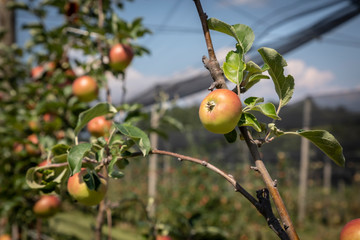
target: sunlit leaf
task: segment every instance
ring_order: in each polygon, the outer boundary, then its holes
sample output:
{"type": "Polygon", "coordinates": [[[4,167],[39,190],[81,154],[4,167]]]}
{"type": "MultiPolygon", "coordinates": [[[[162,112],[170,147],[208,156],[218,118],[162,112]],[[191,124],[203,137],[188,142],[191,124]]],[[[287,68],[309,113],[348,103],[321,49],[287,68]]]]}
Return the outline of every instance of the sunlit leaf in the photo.
{"type": "Polygon", "coordinates": [[[277,52],[273,49],[264,47],[258,50],[264,61],[269,68],[268,71],[274,83],[276,92],[279,98],[279,108],[283,107],[289,102],[292,97],[294,89],[294,80],[291,75],[285,76],[284,73],[284,68],[287,64],[284,58],[277,52]]]}
{"type": "Polygon", "coordinates": [[[80,144],[73,146],[70,150],[68,154],[68,162],[70,170],[70,175],[72,175],[80,171],[81,170],[82,162],[83,159],[88,153],[91,149],[92,145],[89,143],[80,143],[80,144]]]}
{"type": "Polygon", "coordinates": [[[345,158],[343,154],[343,148],[333,135],[328,132],[324,130],[301,130],[303,131],[291,132],[285,132],[285,134],[293,134],[301,136],[306,138],[310,141],[322,151],[339,166],[344,166],[345,162],[345,158]]]}
{"type": "Polygon", "coordinates": [[[262,130],[260,123],[258,121],[255,116],[249,113],[242,113],[240,120],[238,124],[238,126],[249,126],[253,128],[258,132],[261,132],[262,130]]]}
{"type": "Polygon", "coordinates": [[[137,145],[145,157],[149,152],[150,152],[151,148],[149,137],[147,136],[145,132],[144,132],[140,129],[132,125],[128,124],[124,123],[126,124],[115,124],[116,128],[124,135],[128,137],[134,141],[137,145]]]}

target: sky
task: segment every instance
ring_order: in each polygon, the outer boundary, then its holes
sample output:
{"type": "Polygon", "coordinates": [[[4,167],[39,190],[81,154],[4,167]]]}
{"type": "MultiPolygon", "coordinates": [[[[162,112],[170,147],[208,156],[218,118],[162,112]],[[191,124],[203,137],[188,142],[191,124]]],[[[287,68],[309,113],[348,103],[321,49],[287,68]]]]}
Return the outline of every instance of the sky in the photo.
{"type": "MultiPolygon", "coordinates": [[[[127,88],[136,95],[144,92],[155,83],[174,82],[205,72],[201,59],[203,55],[207,55],[207,51],[198,14],[192,0],[138,0],[125,4],[125,11],[119,15],[129,20],[137,16],[142,16],[145,25],[153,30],[153,34],[137,41],[150,49],[151,55],[135,59],[127,73],[127,88]]],[[[294,76],[296,84],[293,101],[299,100],[308,95],[316,95],[335,92],[345,92],[360,88],[359,75],[360,71],[358,57],[360,50],[360,15],[320,38],[302,46],[283,56],[288,64],[287,73],[294,76]]],[[[255,33],[255,45],[264,46],[260,44],[282,37],[306,27],[344,5],[348,1],[338,1],[343,3],[303,17],[284,24],[276,24],[286,17],[291,16],[295,12],[334,1],[326,0],[311,1],[307,0],[298,1],[270,0],[202,0],[202,7],[209,17],[214,17],[230,24],[242,23],[251,27],[255,33]],[[280,26],[273,29],[266,35],[261,34],[273,24],[280,26]],[[257,35],[264,36],[257,40],[257,35]]],[[[228,51],[234,49],[235,42],[231,37],[211,31],[211,34],[215,50],[220,61],[224,59],[228,51]]],[[[260,85],[249,91],[248,96],[264,96],[270,100],[277,98],[271,81],[263,80],[260,85]]]]}
{"type": "MultiPolygon", "coordinates": [[[[207,55],[207,51],[199,17],[193,0],[136,0],[132,2],[126,2],[124,10],[119,12],[119,16],[128,21],[142,16],[144,25],[152,30],[152,34],[134,41],[146,47],[151,51],[151,55],[135,58],[126,73],[127,100],[139,94],[146,94],[146,90],[157,84],[177,82],[199,74],[207,74],[201,60],[203,55],[207,55]]],[[[296,49],[284,55],[288,65],[286,72],[295,78],[295,90],[293,101],[300,100],[304,97],[311,95],[319,95],[331,92],[345,92],[360,89],[359,74],[360,70],[358,57],[360,53],[360,15],[319,38],[296,49]]],[[[275,39],[279,39],[308,26],[342,6],[346,5],[348,1],[338,0],[339,4],[288,22],[284,23],[283,19],[290,16],[299,11],[308,9],[327,3],[333,3],[335,0],[287,0],[201,0],[203,9],[209,17],[213,17],[231,24],[239,23],[248,25],[254,30],[255,36],[254,45],[259,46],[275,39]]],[[[220,62],[225,58],[227,52],[234,49],[235,41],[229,36],[212,31],[211,36],[217,57],[220,62]]],[[[264,96],[269,100],[276,100],[276,95],[271,81],[264,80],[252,89],[244,96],[264,96]]],[[[111,87],[115,90],[113,96],[115,102],[120,100],[120,95],[115,91],[122,88],[121,81],[115,80],[109,75],[111,87]]],[[[190,98],[190,105],[195,98],[190,98]]],[[[200,97],[206,94],[205,89],[200,97]]]]}

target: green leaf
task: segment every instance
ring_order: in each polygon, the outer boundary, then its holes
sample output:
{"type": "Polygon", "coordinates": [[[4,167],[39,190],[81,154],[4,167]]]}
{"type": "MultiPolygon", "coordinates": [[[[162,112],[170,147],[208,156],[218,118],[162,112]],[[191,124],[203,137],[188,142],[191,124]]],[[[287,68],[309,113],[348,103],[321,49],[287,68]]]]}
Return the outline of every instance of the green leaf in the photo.
{"type": "Polygon", "coordinates": [[[93,107],[81,113],[80,113],[77,124],[74,130],[75,135],[78,135],[82,128],[92,119],[96,117],[105,115],[111,113],[115,113],[117,112],[116,108],[112,105],[108,103],[99,103],[93,107]]]}
{"type": "Polygon", "coordinates": [[[244,87],[245,87],[246,90],[248,90],[253,86],[258,83],[261,79],[270,79],[270,77],[266,75],[260,73],[256,73],[249,76],[249,78],[247,82],[244,87]]]}
{"type": "Polygon", "coordinates": [[[120,171],[119,171],[117,162],[118,162],[117,158],[113,156],[113,157],[109,165],[108,170],[108,176],[112,178],[117,179],[122,178],[124,175],[124,173],[120,171]]]}
{"type": "Polygon", "coordinates": [[[259,104],[253,107],[252,110],[260,111],[263,114],[273,119],[280,120],[281,118],[277,115],[275,105],[271,103],[266,103],[262,104],[259,104]]]}
{"type": "Polygon", "coordinates": [[[236,141],[237,137],[237,133],[235,129],[234,128],[231,132],[224,134],[225,138],[226,138],[227,142],[232,143],[236,141]]]}
{"type": "Polygon", "coordinates": [[[264,102],[264,98],[256,97],[250,97],[246,99],[245,98],[244,102],[247,106],[252,107],[261,102],[264,102]]]}
{"type": "Polygon", "coordinates": [[[230,51],[227,55],[224,63],[223,64],[223,70],[225,75],[227,79],[236,84],[242,83],[241,82],[243,78],[243,71],[245,70],[246,66],[246,65],[243,58],[243,53],[241,49],[237,47],[237,51],[230,51]]]}
{"type": "Polygon", "coordinates": [[[65,167],[61,170],[57,171],[59,174],[53,178],[51,182],[45,182],[43,181],[39,183],[38,176],[37,178],[36,172],[39,170],[47,168],[46,166],[43,166],[39,167],[34,167],[30,168],[27,170],[25,180],[26,178],[26,182],[30,188],[35,189],[49,190],[55,188],[56,185],[60,183],[65,175],[67,170],[65,167]]]}
{"type": "Polygon", "coordinates": [[[230,25],[215,18],[210,18],[209,20],[208,18],[208,23],[209,29],[224,33],[235,38],[238,43],[239,47],[242,49],[242,53],[244,54],[249,51],[253,43],[255,36],[251,28],[245,25],[241,24],[230,25]]]}
{"type": "Polygon", "coordinates": [[[51,149],[51,153],[55,156],[65,154],[67,153],[69,148],[71,147],[65,144],[58,144],[54,146],[51,149]]]}
{"type": "MultiPolygon", "coordinates": [[[[208,21],[208,25],[209,29],[224,33],[235,38],[238,43],[241,44],[241,42],[239,38],[237,36],[234,27],[230,25],[215,18],[209,18],[208,21]]],[[[240,47],[243,49],[243,46],[240,47]]]]}
{"type": "Polygon", "coordinates": [[[99,177],[96,172],[91,170],[87,169],[87,175],[86,173],[83,177],[83,179],[87,186],[89,190],[94,190],[96,191],[101,184],[100,178],[99,177]]]}
{"type": "Polygon", "coordinates": [[[242,44],[244,54],[249,51],[254,41],[255,37],[255,36],[252,29],[248,26],[243,24],[234,24],[233,27],[238,38],[242,44]]]}
{"type": "Polygon", "coordinates": [[[68,154],[68,162],[70,170],[70,174],[71,176],[76,173],[80,171],[81,169],[82,164],[82,160],[88,153],[91,150],[92,146],[90,143],[80,143],[80,144],[73,146],[70,150],[68,154]]]}
{"type": "Polygon", "coordinates": [[[148,154],[151,149],[150,141],[147,135],[140,129],[136,127],[126,123],[122,124],[115,124],[116,128],[124,135],[128,137],[134,141],[137,145],[145,157],[148,154]]]}
{"type": "Polygon", "coordinates": [[[310,141],[322,151],[339,166],[344,166],[345,162],[345,159],[343,153],[343,148],[333,135],[328,132],[324,130],[301,130],[303,131],[291,132],[285,132],[285,134],[292,134],[299,135],[306,138],[310,141]]]}
{"type": "Polygon", "coordinates": [[[262,130],[260,123],[258,121],[255,116],[249,113],[242,113],[240,120],[238,124],[238,126],[250,126],[254,128],[257,132],[261,132],[262,130]]]}
{"type": "Polygon", "coordinates": [[[269,68],[268,71],[274,83],[276,92],[279,98],[279,109],[284,106],[289,102],[292,97],[294,89],[294,78],[290,75],[284,77],[284,68],[287,64],[284,58],[277,52],[273,49],[264,47],[258,50],[263,59],[265,63],[269,68]]]}
{"type": "Polygon", "coordinates": [[[284,132],[276,127],[275,123],[270,123],[269,122],[268,127],[275,136],[280,136],[284,134],[284,132]]]}

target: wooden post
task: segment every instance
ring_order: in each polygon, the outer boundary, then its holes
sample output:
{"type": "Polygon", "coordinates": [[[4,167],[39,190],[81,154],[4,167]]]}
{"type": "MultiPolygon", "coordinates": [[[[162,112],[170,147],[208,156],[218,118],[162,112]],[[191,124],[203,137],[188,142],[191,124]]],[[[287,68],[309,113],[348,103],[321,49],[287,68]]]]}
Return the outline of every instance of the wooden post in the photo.
{"type": "MultiPolygon", "coordinates": [[[[298,224],[302,224],[306,216],[306,202],[307,182],[308,176],[309,154],[309,142],[306,138],[301,138],[300,166],[299,186],[298,203],[298,224]]],[[[304,102],[303,119],[303,128],[304,130],[308,130],[310,126],[311,108],[311,102],[310,98],[306,98],[304,102]]]]}
{"type": "MultiPolygon", "coordinates": [[[[147,208],[148,214],[150,218],[154,218],[155,216],[156,208],[156,204],[155,202],[157,190],[156,185],[157,185],[158,159],[158,155],[156,154],[151,154],[149,157],[148,181],[148,203],[147,208]]],[[[153,106],[151,112],[151,116],[150,123],[151,127],[155,129],[159,126],[159,119],[160,115],[157,111],[156,106],[153,106]]],[[[151,134],[150,132],[150,140],[152,149],[157,149],[158,145],[158,136],[156,133],[152,132],[151,134]]]]}
{"type": "Polygon", "coordinates": [[[325,194],[329,194],[331,189],[331,181],[332,169],[331,162],[329,158],[325,157],[324,161],[323,178],[323,186],[324,192],[325,194]]]}

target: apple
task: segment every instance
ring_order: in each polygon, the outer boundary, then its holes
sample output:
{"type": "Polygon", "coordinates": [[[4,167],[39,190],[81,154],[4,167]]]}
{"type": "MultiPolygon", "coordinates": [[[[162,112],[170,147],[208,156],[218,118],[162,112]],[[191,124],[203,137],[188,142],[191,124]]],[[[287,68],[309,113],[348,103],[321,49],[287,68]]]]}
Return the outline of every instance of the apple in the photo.
{"type": "Polygon", "coordinates": [[[80,101],[87,102],[89,102],[96,99],[98,95],[98,86],[96,80],[91,77],[86,75],[78,78],[73,82],[72,87],[73,94],[78,97],[80,101]]]}
{"type": "Polygon", "coordinates": [[[43,195],[35,204],[33,207],[33,212],[39,217],[43,218],[47,218],[52,216],[56,214],[59,210],[61,205],[61,201],[60,200],[57,196],[53,195],[43,195]]]}
{"type": "Polygon", "coordinates": [[[108,120],[103,116],[98,116],[89,121],[87,125],[87,128],[91,135],[95,136],[96,137],[107,136],[109,133],[110,127],[111,129],[112,122],[108,120]]]}
{"type": "Polygon", "coordinates": [[[11,240],[12,239],[10,235],[8,234],[3,234],[1,235],[0,236],[0,240],[11,240]]]}
{"type": "Polygon", "coordinates": [[[44,67],[40,65],[41,66],[38,66],[34,67],[31,71],[31,77],[35,80],[39,79],[42,75],[44,71],[44,67]]]}
{"type": "Polygon", "coordinates": [[[114,70],[121,71],[125,70],[127,66],[131,63],[132,59],[133,59],[134,53],[132,49],[129,45],[119,43],[112,46],[109,53],[110,63],[111,68],[114,70]]]}
{"type": "Polygon", "coordinates": [[[341,232],[340,235],[340,240],[359,240],[360,238],[360,218],[356,218],[358,219],[354,219],[349,222],[343,227],[341,232]]]}
{"type": "Polygon", "coordinates": [[[32,134],[27,137],[27,139],[28,143],[25,144],[25,148],[28,154],[31,155],[36,155],[40,153],[39,148],[39,142],[38,138],[36,134],[32,134]]]}
{"type": "Polygon", "coordinates": [[[242,111],[242,105],[239,97],[233,91],[226,89],[217,89],[208,94],[204,99],[201,104],[199,110],[199,114],[200,120],[203,125],[208,131],[219,134],[224,134],[228,133],[234,129],[237,125],[240,119],[242,111]]]}
{"type": "Polygon", "coordinates": [[[161,235],[157,235],[156,238],[156,240],[171,240],[173,239],[169,236],[161,235]]]}
{"type": "Polygon", "coordinates": [[[14,142],[13,147],[13,151],[17,154],[18,154],[23,151],[24,147],[23,144],[22,144],[18,142],[14,142]]]}
{"type": "Polygon", "coordinates": [[[88,206],[96,205],[100,203],[103,199],[104,198],[107,191],[107,180],[103,177],[100,175],[98,175],[100,179],[100,184],[96,190],[90,190],[87,186],[84,180],[84,176],[88,174],[86,169],[82,168],[80,172],[76,173],[72,176],[69,177],[67,185],[67,189],[70,195],[80,203],[81,203],[88,206]]]}

